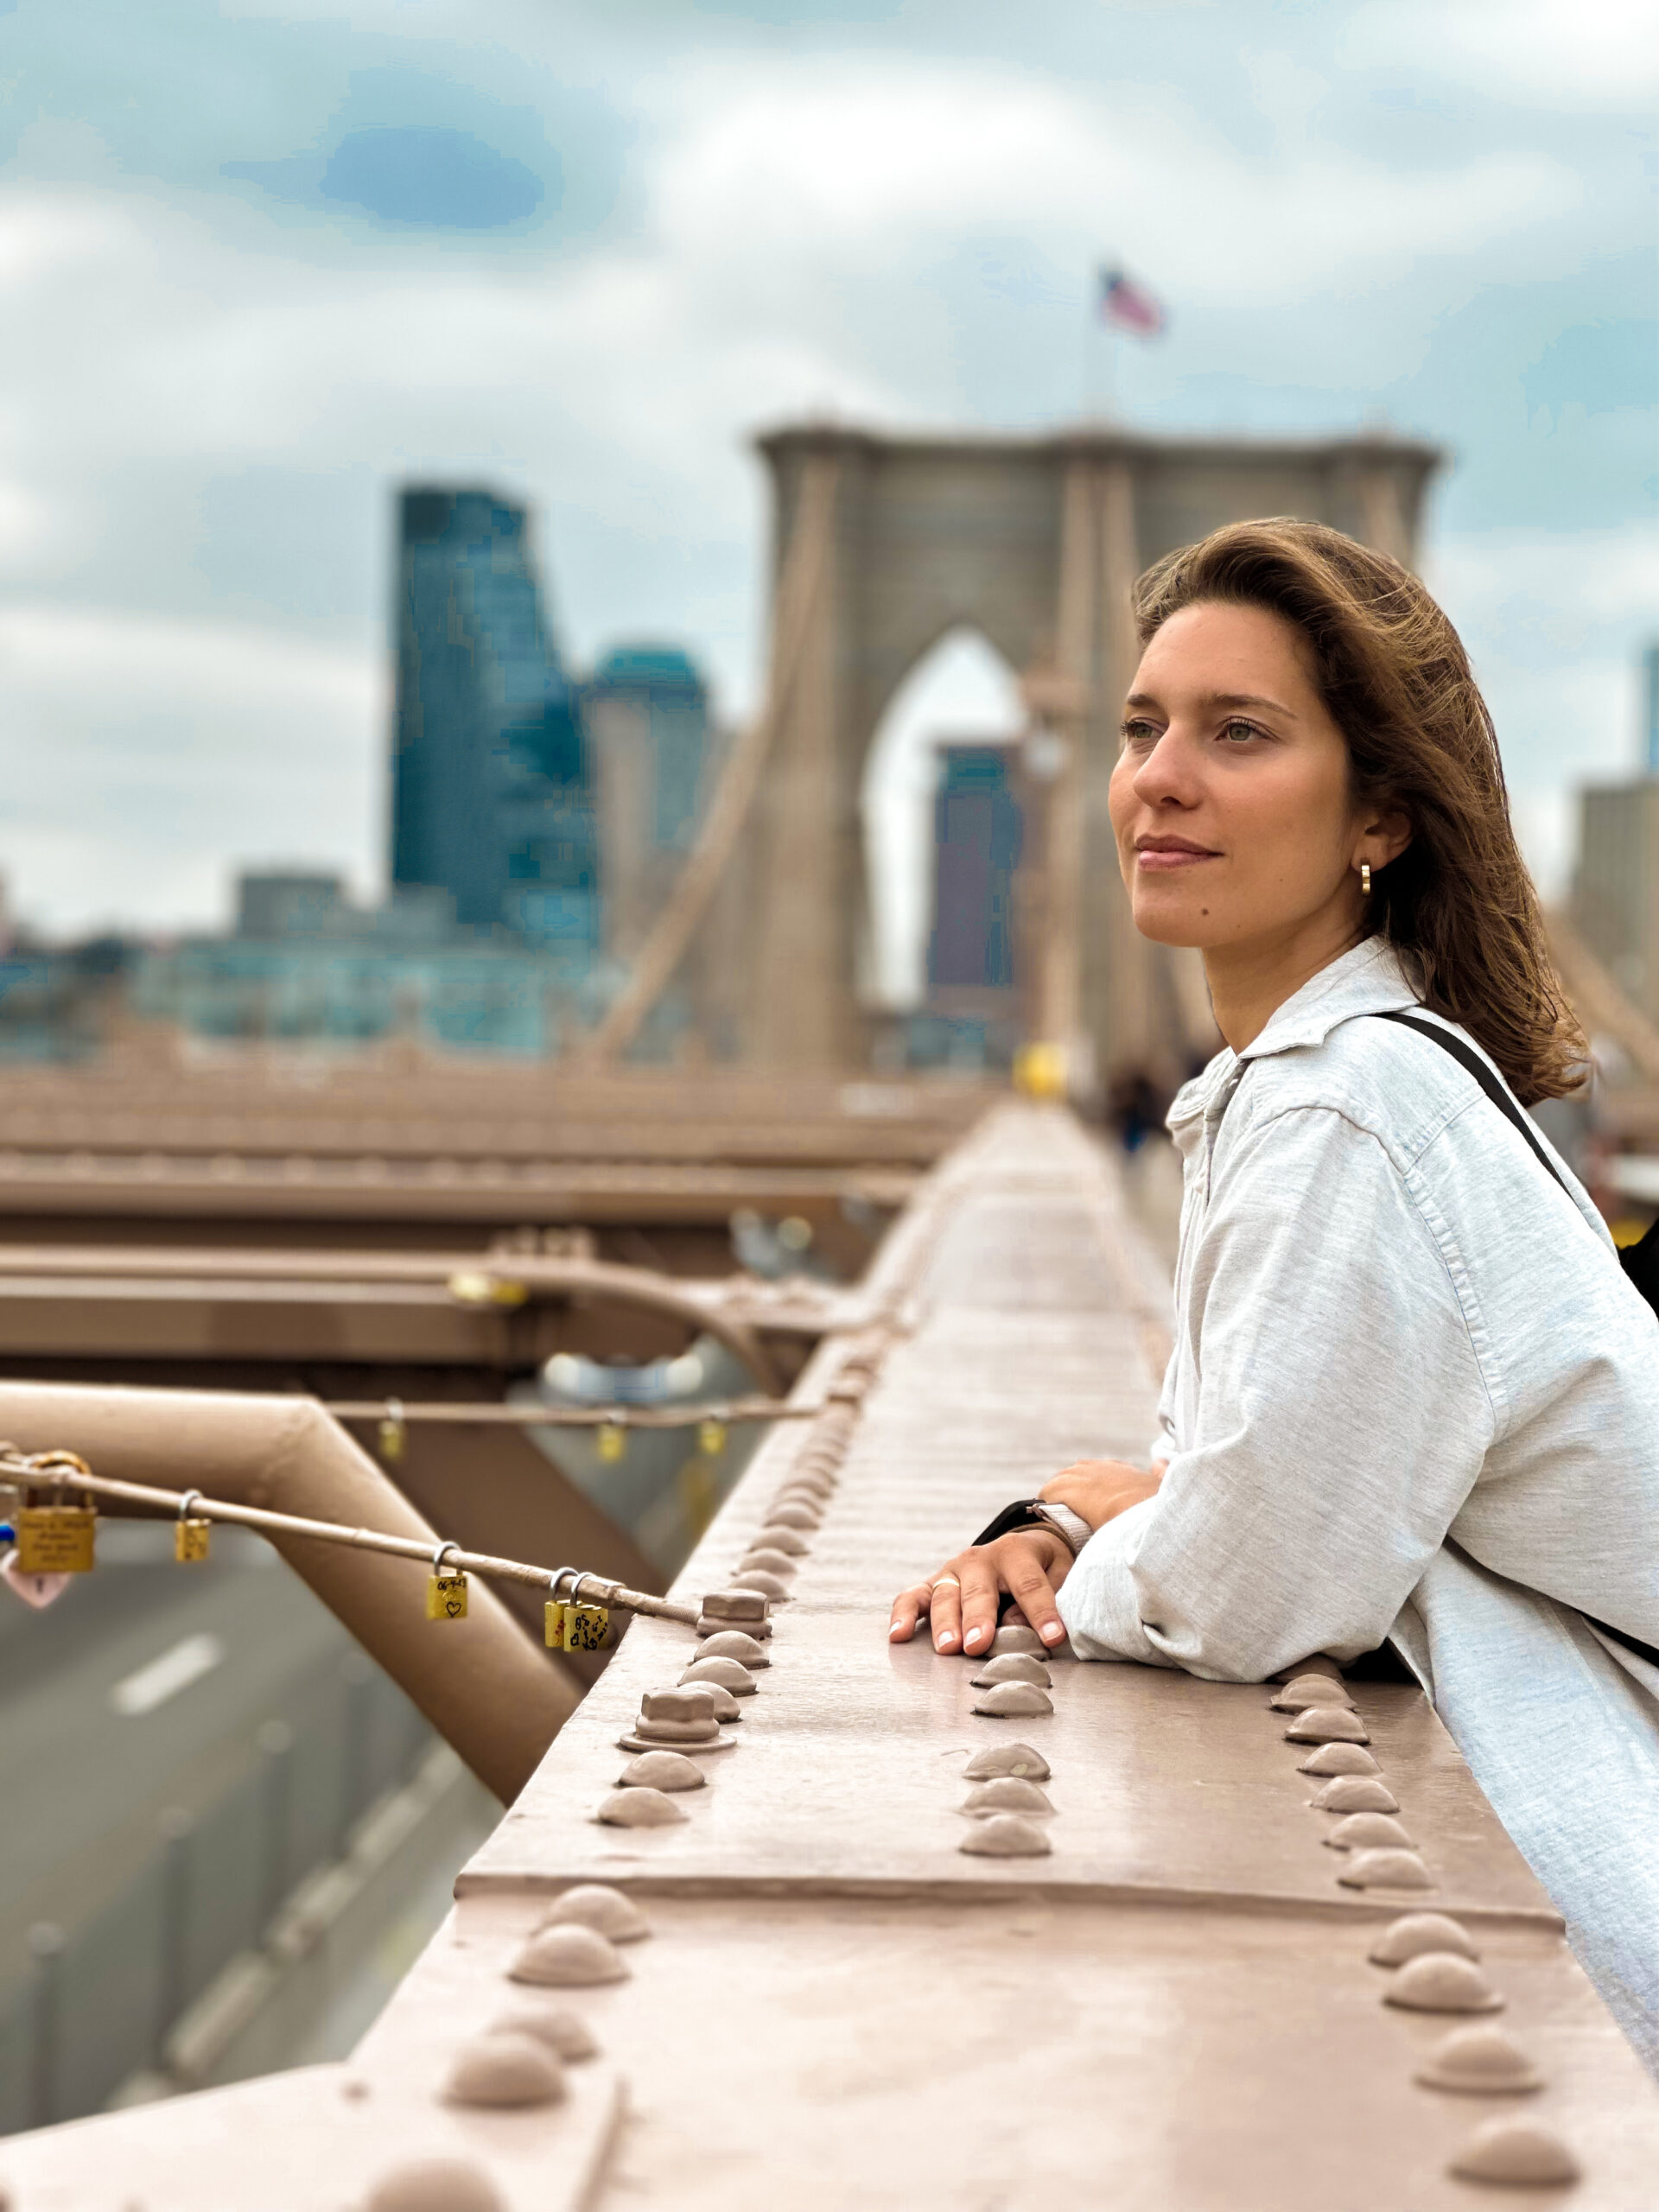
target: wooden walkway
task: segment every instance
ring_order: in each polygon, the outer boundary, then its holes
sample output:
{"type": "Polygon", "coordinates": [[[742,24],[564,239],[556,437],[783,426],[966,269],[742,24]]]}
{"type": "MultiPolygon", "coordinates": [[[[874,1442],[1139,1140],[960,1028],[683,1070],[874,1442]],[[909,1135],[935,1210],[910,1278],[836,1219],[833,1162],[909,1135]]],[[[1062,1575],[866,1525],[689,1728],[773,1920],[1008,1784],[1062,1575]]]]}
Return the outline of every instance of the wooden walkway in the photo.
{"type": "Polygon", "coordinates": [[[779,1425],[686,1570],[677,1595],[723,1587],[779,1490],[804,1463],[835,1469],[836,1488],[774,1624],[770,1661],[677,1825],[622,1830],[597,1823],[643,1693],[671,1687],[694,1653],[689,1631],[642,1619],[458,1886],[458,1907],[352,2061],[0,2145],[17,2212],[235,2206],[239,2212],[344,2212],[400,2160],[431,2153],[464,2159],[512,2212],[595,2204],[605,2212],[837,2212],[863,2202],[968,2212],[1441,2212],[1441,2208],[1569,2204],[1578,2212],[1643,2212],[1659,2173],[1659,2097],[1571,1959],[1557,1917],[1418,1692],[1389,1683],[1353,1686],[1376,1756],[1437,1885],[1427,1897],[1351,1891],[1267,1692],[1152,1670],[1055,1661],[1052,1714],[1014,1721],[973,1715],[970,1665],[885,1642],[887,1602],[1004,1503],[1082,1454],[1145,1455],[1168,1295],[1122,1209],[1110,1166],[1063,1113],[1005,1106],[943,1160],[888,1237],[868,1287],[877,1322],[858,1337],[826,1338],[799,1389],[843,1394],[818,1422],[779,1425]],[[1545,2077],[1531,2097],[1459,2094],[1418,2085],[1414,2074],[1458,2018],[1385,2005],[1390,1976],[1366,1952],[1397,1913],[1426,1907],[1454,1914],[1479,1948],[1510,2032],[1545,2077]],[[569,2069],[563,2103],[505,2113],[444,2104],[437,2092],[459,2049],[518,2005],[557,1999],[589,2024],[600,2056],[569,2069]],[[528,1991],[507,1973],[558,1891],[592,1879],[623,1886],[642,1902],[654,1932],[625,1949],[627,1979],[591,1989],[528,1991]],[[963,1854],[963,1769],[974,1753],[1016,1738],[1051,1765],[1050,1855],[998,1860],[963,1854]],[[1523,2109],[1569,2142],[1584,2171],[1575,2188],[1518,2191],[1451,2178],[1447,2164],[1481,2121],[1523,2109]]]}

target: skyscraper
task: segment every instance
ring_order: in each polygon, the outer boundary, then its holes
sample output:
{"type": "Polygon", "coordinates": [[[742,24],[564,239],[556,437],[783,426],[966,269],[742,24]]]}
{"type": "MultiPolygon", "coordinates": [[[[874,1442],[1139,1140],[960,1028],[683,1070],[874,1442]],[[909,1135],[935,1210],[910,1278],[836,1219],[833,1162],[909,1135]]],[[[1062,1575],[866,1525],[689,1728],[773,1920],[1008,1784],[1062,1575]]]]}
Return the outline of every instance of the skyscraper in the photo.
{"type": "Polygon", "coordinates": [[[401,494],[396,611],[397,666],[393,775],[391,875],[394,887],[439,887],[453,899],[456,921],[474,929],[505,925],[535,941],[563,943],[583,956],[597,944],[599,886],[593,802],[581,724],[542,607],[524,508],[481,488],[410,487],[401,494]]]}
{"type": "Polygon", "coordinates": [[[712,737],[706,685],[694,664],[678,646],[633,644],[614,647],[600,663],[583,693],[583,715],[597,786],[608,950],[630,957],[644,940],[696,839],[712,737]]]}

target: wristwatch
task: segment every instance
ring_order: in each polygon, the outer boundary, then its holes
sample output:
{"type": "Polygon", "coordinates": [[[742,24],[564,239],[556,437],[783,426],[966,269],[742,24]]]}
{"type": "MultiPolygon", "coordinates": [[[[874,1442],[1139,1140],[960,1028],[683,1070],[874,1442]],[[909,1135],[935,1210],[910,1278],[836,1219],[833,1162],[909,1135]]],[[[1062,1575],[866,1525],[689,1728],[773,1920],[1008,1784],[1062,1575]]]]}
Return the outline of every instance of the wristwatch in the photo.
{"type": "Polygon", "coordinates": [[[1039,1499],[1018,1500],[1004,1509],[974,1540],[976,1546],[987,1544],[1018,1529],[1042,1526],[1052,1527],[1076,1558],[1095,1532],[1082,1516],[1065,1504],[1039,1499]]]}

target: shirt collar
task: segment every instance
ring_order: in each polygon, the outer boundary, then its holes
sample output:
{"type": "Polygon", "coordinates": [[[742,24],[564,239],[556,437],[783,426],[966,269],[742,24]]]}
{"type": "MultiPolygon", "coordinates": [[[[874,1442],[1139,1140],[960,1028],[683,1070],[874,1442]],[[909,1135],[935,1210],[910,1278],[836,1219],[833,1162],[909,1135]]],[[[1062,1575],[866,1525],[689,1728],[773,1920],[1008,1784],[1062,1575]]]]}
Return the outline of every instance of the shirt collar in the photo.
{"type": "Polygon", "coordinates": [[[1244,1063],[1285,1051],[1322,1045],[1334,1027],[1352,1017],[1408,1007],[1419,1003],[1419,996],[1395,949],[1380,937],[1371,937],[1329,963],[1276,1009],[1257,1037],[1237,1056],[1225,1046],[1204,1071],[1179,1093],[1167,1118],[1172,1128],[1204,1113],[1236,1083],[1244,1063]]]}

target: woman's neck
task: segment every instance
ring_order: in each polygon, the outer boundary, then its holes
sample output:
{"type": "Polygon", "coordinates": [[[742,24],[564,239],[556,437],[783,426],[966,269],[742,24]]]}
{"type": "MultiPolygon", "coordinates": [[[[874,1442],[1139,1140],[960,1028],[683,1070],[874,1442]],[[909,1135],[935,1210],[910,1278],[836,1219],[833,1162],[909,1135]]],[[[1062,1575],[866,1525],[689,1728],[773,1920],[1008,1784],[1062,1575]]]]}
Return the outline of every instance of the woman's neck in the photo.
{"type": "Polygon", "coordinates": [[[1361,942],[1366,935],[1360,915],[1349,912],[1317,918],[1317,926],[1304,925],[1287,935],[1204,950],[1205,969],[1216,1020],[1224,1039],[1236,1055],[1258,1038],[1274,1014],[1313,976],[1361,942]]]}

